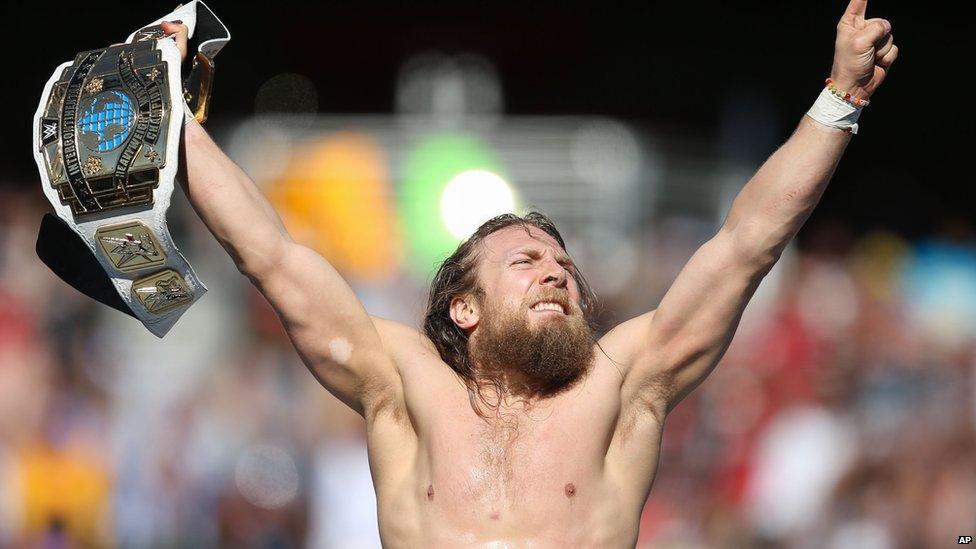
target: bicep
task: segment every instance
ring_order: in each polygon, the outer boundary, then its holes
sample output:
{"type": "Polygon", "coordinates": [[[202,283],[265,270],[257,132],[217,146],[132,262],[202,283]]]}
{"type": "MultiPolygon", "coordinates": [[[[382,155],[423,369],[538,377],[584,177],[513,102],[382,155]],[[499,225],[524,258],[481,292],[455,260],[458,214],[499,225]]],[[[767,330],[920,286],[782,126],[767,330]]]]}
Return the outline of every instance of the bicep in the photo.
{"type": "Polygon", "coordinates": [[[400,393],[398,376],[391,358],[385,351],[376,328],[356,295],[335,269],[315,251],[297,244],[286,244],[273,269],[254,282],[274,308],[300,357],[319,382],[338,398],[364,416],[373,408],[382,405],[400,393]]]}
{"type": "Polygon", "coordinates": [[[624,388],[638,398],[646,398],[647,391],[657,391],[670,409],[709,374],[730,344],[744,309],[768,269],[766,265],[739,254],[735,234],[723,230],[699,248],[681,271],[653,314],[632,330],[629,354],[632,363],[625,378],[624,388]]]}

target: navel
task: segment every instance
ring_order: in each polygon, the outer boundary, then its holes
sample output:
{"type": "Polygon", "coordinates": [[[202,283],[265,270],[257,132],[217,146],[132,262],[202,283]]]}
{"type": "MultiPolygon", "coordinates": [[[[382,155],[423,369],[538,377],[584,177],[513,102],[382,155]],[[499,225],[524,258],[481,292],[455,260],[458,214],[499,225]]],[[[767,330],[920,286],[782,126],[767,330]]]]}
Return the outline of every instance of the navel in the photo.
{"type": "Polygon", "coordinates": [[[567,483],[564,488],[564,492],[567,498],[571,498],[575,496],[576,492],[576,486],[572,483],[567,483]]]}
{"type": "Polygon", "coordinates": [[[427,489],[426,494],[428,501],[432,501],[434,497],[434,490],[432,485],[429,485],[427,489]]]}
{"type": "Polygon", "coordinates": [[[500,514],[498,511],[494,511],[490,513],[489,518],[492,520],[497,520],[500,518],[500,514]]]}

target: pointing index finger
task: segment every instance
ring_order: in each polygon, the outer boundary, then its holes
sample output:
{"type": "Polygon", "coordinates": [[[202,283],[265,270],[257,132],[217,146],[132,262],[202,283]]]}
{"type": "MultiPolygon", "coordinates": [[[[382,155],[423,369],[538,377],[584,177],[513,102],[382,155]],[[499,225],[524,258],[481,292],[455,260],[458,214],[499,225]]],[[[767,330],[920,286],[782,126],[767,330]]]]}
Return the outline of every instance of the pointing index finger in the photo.
{"type": "Polygon", "coordinates": [[[850,0],[846,10],[846,14],[855,15],[863,17],[866,11],[867,0],[850,0]]]}

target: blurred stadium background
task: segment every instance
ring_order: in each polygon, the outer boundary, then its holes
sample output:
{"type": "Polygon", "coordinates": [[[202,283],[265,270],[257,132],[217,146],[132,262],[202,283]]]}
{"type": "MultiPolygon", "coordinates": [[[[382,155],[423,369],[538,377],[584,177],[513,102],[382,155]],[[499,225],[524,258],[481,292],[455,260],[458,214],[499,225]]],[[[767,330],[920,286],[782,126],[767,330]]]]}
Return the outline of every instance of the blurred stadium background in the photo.
{"type": "MultiPolygon", "coordinates": [[[[815,97],[829,68],[834,25],[845,3],[654,5],[610,12],[548,4],[427,3],[398,8],[277,2],[263,11],[211,1],[235,37],[219,59],[210,132],[270,196],[296,238],[318,249],[344,274],[371,313],[417,325],[434,266],[479,222],[500,211],[537,208],[553,216],[604,303],[603,321],[607,327],[653,308],[692,251],[715,231],[737,189],[788,134],[815,97]]],[[[751,303],[734,343],[716,373],[669,417],[658,478],[642,518],[641,547],[942,547],[976,531],[976,254],[971,178],[960,172],[972,123],[951,104],[922,104],[925,90],[951,93],[944,83],[958,66],[948,55],[960,51],[962,23],[877,2],[868,11],[893,20],[903,56],[876,97],[817,212],[751,303]]],[[[15,42],[37,49],[13,55],[3,104],[21,106],[3,141],[0,180],[0,546],[212,546],[357,548],[379,545],[361,421],[318,386],[297,359],[267,303],[246,283],[177,191],[170,217],[173,236],[211,290],[161,342],[132,319],[84,298],[50,273],[32,252],[39,220],[48,207],[40,191],[29,149],[29,119],[49,71],[76,52],[114,42],[173,6],[7,4],[2,17],[15,42]]]]}

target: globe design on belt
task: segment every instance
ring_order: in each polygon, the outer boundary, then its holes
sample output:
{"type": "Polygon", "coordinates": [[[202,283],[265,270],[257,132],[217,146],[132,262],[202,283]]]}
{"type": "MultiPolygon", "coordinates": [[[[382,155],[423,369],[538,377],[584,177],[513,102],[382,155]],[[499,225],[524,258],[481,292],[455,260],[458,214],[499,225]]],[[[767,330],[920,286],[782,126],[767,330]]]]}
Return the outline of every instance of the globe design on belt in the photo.
{"type": "Polygon", "coordinates": [[[77,125],[79,133],[79,139],[88,149],[100,152],[105,152],[115,149],[124,143],[129,136],[131,128],[135,120],[135,115],[130,97],[119,90],[110,90],[98,94],[90,98],[84,106],[81,117],[77,125]]]}

